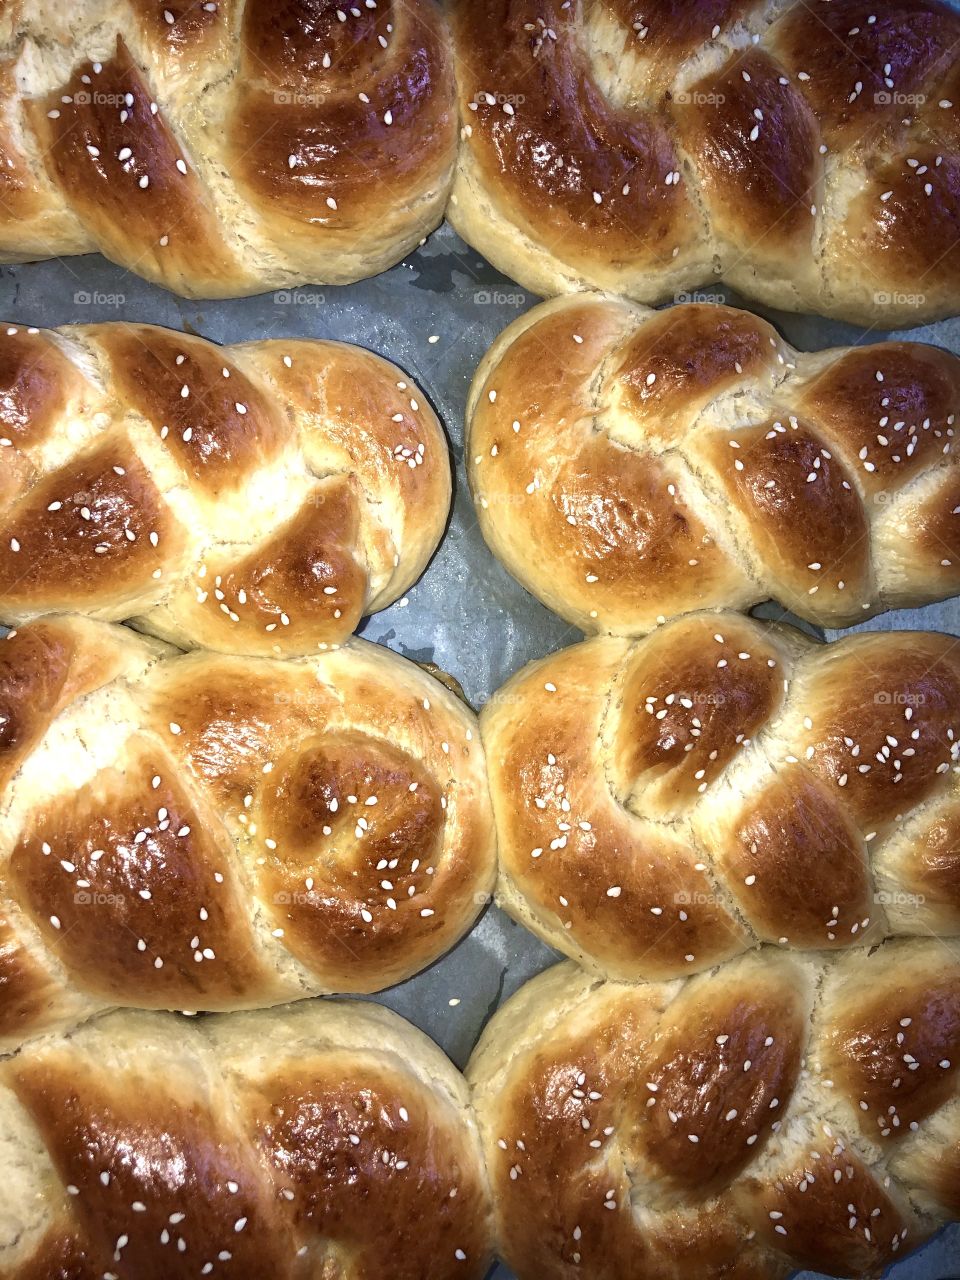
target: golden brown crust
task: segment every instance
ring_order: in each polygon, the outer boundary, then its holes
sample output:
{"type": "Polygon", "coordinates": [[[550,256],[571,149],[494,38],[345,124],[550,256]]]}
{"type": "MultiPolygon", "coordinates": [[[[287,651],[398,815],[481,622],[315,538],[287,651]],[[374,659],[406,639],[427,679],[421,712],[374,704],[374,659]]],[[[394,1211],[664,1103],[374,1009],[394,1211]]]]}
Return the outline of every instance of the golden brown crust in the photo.
{"type": "Polygon", "coordinates": [[[900,1141],[955,1096],[960,1057],[960,976],[949,952],[936,963],[912,959],[909,949],[894,968],[892,957],[886,959],[881,988],[868,991],[852,977],[846,989],[841,988],[819,1051],[824,1070],[849,1100],[864,1136],[885,1147],[900,1141]]]}
{"type": "Polygon", "coordinates": [[[722,615],[689,619],[685,625],[655,634],[627,654],[622,671],[616,674],[614,698],[619,717],[613,731],[604,735],[611,748],[610,775],[619,797],[681,815],[723,774],[760,730],[781,711],[784,700],[784,675],[775,635],[768,638],[753,625],[722,615]]]}
{"type": "Polygon", "coordinates": [[[75,410],[75,403],[85,385],[82,377],[48,334],[36,330],[8,329],[0,348],[0,428],[12,447],[23,450],[34,450],[51,438],[62,415],[75,410]]]}
{"type": "Polygon", "coordinates": [[[915,343],[889,342],[880,347],[854,347],[843,352],[805,382],[795,405],[805,419],[823,424],[826,434],[842,444],[845,454],[861,462],[856,472],[860,488],[869,496],[902,486],[950,456],[952,419],[960,397],[960,367],[951,352],[915,343]]]}
{"type": "Polygon", "coordinates": [[[244,6],[240,79],[230,129],[240,193],[269,215],[274,238],[283,235],[287,250],[301,241],[304,254],[313,257],[318,234],[324,236],[328,252],[356,256],[372,236],[409,247],[418,228],[425,236],[439,219],[455,156],[454,84],[448,33],[437,6],[430,0],[414,5],[388,0],[375,6],[340,8],[327,4],[253,0],[244,6]]]}
{"type": "Polygon", "coordinates": [[[272,462],[293,436],[292,424],[283,415],[281,407],[272,403],[264,388],[251,381],[241,370],[229,369],[229,377],[223,377],[224,363],[222,349],[201,339],[144,325],[124,324],[103,327],[100,346],[108,356],[117,395],[126,401],[131,411],[144,416],[160,439],[166,441],[179,466],[214,498],[223,488],[237,485],[259,466],[272,462]]]}
{"type": "Polygon", "coordinates": [[[321,0],[203,4],[81,0],[65,9],[30,0],[0,33],[0,153],[5,160],[0,252],[6,260],[100,250],[128,269],[191,297],[235,296],[304,283],[345,283],[391,267],[440,222],[451,181],[458,137],[450,35],[435,0],[339,7],[321,0]]]}
{"type": "Polygon", "coordinates": [[[956,761],[957,715],[960,697],[960,649],[955,638],[930,632],[853,636],[826,651],[821,662],[800,674],[795,690],[798,705],[808,705],[812,725],[803,724],[795,751],[829,787],[843,788],[844,804],[853,820],[862,828],[882,835],[893,823],[934,796],[950,778],[956,761]]]}
{"type": "Polygon", "coordinates": [[[93,1064],[73,1069],[55,1058],[31,1067],[25,1063],[16,1074],[16,1094],[34,1120],[64,1185],[75,1187],[76,1217],[87,1254],[107,1259],[116,1254],[128,1272],[157,1280],[171,1272],[165,1250],[176,1251],[180,1240],[206,1262],[226,1248],[241,1274],[290,1274],[287,1259],[294,1250],[291,1230],[283,1221],[278,1200],[263,1185],[257,1161],[235,1134],[226,1135],[185,1071],[173,1096],[169,1074],[159,1083],[128,1079],[126,1094],[118,1089],[116,1080],[107,1085],[93,1064]],[[238,1186],[235,1200],[227,1192],[228,1181],[238,1186]],[[145,1204],[134,1219],[132,1203],[145,1204]],[[244,1218],[244,1227],[238,1232],[234,1225],[244,1218]],[[183,1208],[171,1209],[173,1197],[183,1208]],[[136,1151],[136,1163],[127,1157],[136,1151]]]}
{"type": "Polygon", "coordinates": [[[242,273],[240,262],[228,249],[210,199],[165,119],[156,110],[151,90],[132,58],[121,33],[117,35],[116,55],[108,61],[79,63],[70,80],[42,99],[28,103],[26,113],[52,182],[61,188],[98,249],[116,261],[129,263],[148,278],[161,280],[180,291],[210,297],[222,292],[224,279],[242,273]]]}
{"type": "Polygon", "coordinates": [[[826,1133],[797,1153],[797,1159],[778,1170],[776,1179],[765,1184],[748,1178],[742,1188],[734,1188],[733,1197],[741,1203],[745,1220],[764,1246],[784,1248],[803,1265],[831,1275],[876,1276],[899,1255],[906,1237],[919,1244],[926,1235],[913,1229],[908,1205],[896,1202],[862,1159],[844,1143],[826,1133]]]}
{"type": "Polygon", "coordinates": [[[851,620],[849,600],[869,600],[872,588],[869,525],[861,500],[850,483],[846,468],[836,460],[816,433],[791,416],[786,423],[775,419],[756,426],[712,431],[705,425],[698,460],[711,475],[722,500],[736,512],[741,527],[750,531],[752,556],[776,585],[776,598],[802,616],[851,620]],[[810,606],[811,582],[816,599],[815,607],[810,606]]]}
{"type": "MultiPolygon", "coordinates": [[[[645,316],[644,323],[626,332],[615,348],[610,372],[612,400],[655,447],[667,447],[681,440],[702,412],[716,397],[733,392],[745,382],[771,387],[788,349],[770,324],[753,314],[729,307],[685,303],[645,316]]],[[[593,299],[587,299],[582,308],[571,312],[558,306],[542,338],[538,328],[528,336],[531,340],[566,337],[583,324],[591,334],[598,329],[593,299]]],[[[641,313],[626,308],[618,314],[626,321],[641,313]]]]}
{"type": "Polygon", "coordinates": [[[480,1279],[490,1262],[489,1208],[477,1136],[464,1081],[434,1045],[400,1018],[374,1006],[307,1002],[261,1014],[188,1023],[171,1015],[122,1014],[98,1020],[68,1038],[52,1038],[8,1061],[0,1075],[0,1151],[8,1184],[24,1196],[39,1183],[45,1199],[37,1207],[13,1196],[0,1229],[0,1267],[11,1280],[89,1280],[111,1274],[119,1280],[168,1280],[227,1272],[244,1278],[356,1280],[377,1273],[424,1280],[480,1279]]]}
{"type": "MultiPolygon", "coordinates": [[[[732,826],[716,834],[710,844],[725,882],[759,938],[773,942],[787,938],[793,946],[820,948],[867,942],[878,929],[871,926],[875,898],[863,837],[847,813],[801,764],[781,766],[767,786],[745,798],[732,816],[732,826]]],[[[955,897],[958,881],[952,879],[946,892],[955,897]]]]}
{"type": "Polygon", "coordinates": [[[670,977],[707,967],[761,940],[798,948],[845,949],[893,934],[955,933],[960,922],[960,883],[956,845],[958,708],[960,704],[960,652],[954,639],[928,632],[863,634],[820,647],[795,632],[728,614],[707,612],[678,619],[636,642],[601,636],[526,667],[488,702],[481,719],[500,848],[499,902],[550,944],[604,974],[626,980],[670,977]]]}
{"type": "Polygon", "coordinates": [[[606,712],[611,688],[629,653],[626,641],[594,641],[588,661],[578,645],[525,669],[487,703],[481,719],[499,838],[500,874],[497,899],[513,914],[557,948],[599,969],[624,978],[670,976],[691,967],[703,967],[740,951],[746,942],[740,925],[715,893],[698,854],[683,832],[655,824],[641,806],[628,810],[615,787],[617,763],[613,751],[605,752],[613,777],[597,766],[596,753],[610,727],[606,712]]]}
{"type": "Polygon", "coordinates": [[[558,2],[491,0],[455,6],[454,20],[463,122],[470,127],[469,152],[483,187],[496,189],[511,220],[587,275],[593,255],[647,266],[668,256],[663,246],[687,243],[699,229],[695,207],[682,187],[664,181],[681,163],[665,119],[610,107],[592,76],[586,52],[570,36],[571,14],[558,2]],[[503,110],[514,94],[519,98],[517,109],[503,110]],[[501,101],[487,87],[508,95],[501,101]]]}
{"type": "Polygon", "coordinates": [[[955,992],[960,976],[957,959],[934,940],[909,940],[836,958],[791,959],[771,951],[735,960],[683,983],[624,985],[590,982],[565,963],[527,984],[488,1024],[467,1068],[491,1179],[499,1250],[521,1280],[582,1275],[589,1280],[626,1280],[639,1274],[656,1280],[725,1280],[729,1277],[780,1277],[804,1269],[855,1278],[876,1277],[894,1259],[918,1244],[952,1211],[947,1179],[955,1154],[958,1069],[945,1060],[956,1057],[956,1009],[944,1015],[944,991],[955,992]],[[846,1069],[848,1046],[870,1081],[909,1046],[897,1047],[889,1029],[901,1018],[921,1029],[912,1043],[938,1084],[915,1123],[891,1127],[879,1150],[869,1132],[885,1098],[869,1096],[870,1114],[860,1108],[864,1091],[846,1069]],[[920,1190],[927,1196],[920,1211],[911,1201],[920,1190]]]}
{"type": "Polygon", "coordinates": [[[178,645],[271,655],[301,655],[347,639],[363,615],[390,604],[417,579],[439,541],[449,508],[450,470],[443,430],[421,392],[395,366],[365,351],[329,342],[269,341],[228,348],[145,324],[112,324],[45,333],[11,326],[1,335],[0,452],[14,461],[0,482],[0,618],[10,624],[68,609],[113,621],[136,618],[139,626],[178,645]]]}
{"type": "Polygon", "coordinates": [[[64,806],[62,797],[49,809],[37,806],[6,862],[5,890],[37,924],[45,943],[70,973],[84,974],[83,987],[105,1002],[128,1003],[130,991],[137,991],[146,1007],[204,1004],[222,1008],[257,986],[269,1000],[272,985],[267,970],[258,962],[245,899],[228,835],[214,814],[197,809],[176,779],[173,762],[161,752],[130,746],[121,770],[102,770],[64,806]]]}
{"type": "Polygon", "coordinates": [[[126,645],[123,632],[106,632],[104,628],[78,620],[53,618],[7,634],[0,644],[0,783],[8,784],[27,755],[36,747],[54,719],[68,704],[126,673],[136,664],[136,649],[126,645]]]}
{"type": "Polygon", "coordinates": [[[476,373],[468,404],[468,474],[482,532],[494,552],[531,592],[581,629],[637,636],[669,617],[701,608],[749,606],[771,596],[813,623],[848,626],[886,608],[929,603],[960,591],[960,489],[953,442],[960,391],[960,363],[951,353],[917,344],[895,343],[805,355],[793,350],[761,319],[723,306],[687,304],[656,313],[596,294],[552,301],[523,316],[496,341],[476,373]]]}
{"type": "Polygon", "coordinates": [[[832,2],[812,9],[793,4],[773,32],[773,43],[788,72],[799,79],[802,71],[810,73],[800,80],[802,90],[821,123],[825,137],[832,146],[846,142],[869,148],[872,135],[893,116],[889,81],[893,80],[900,95],[917,94],[932,73],[944,73],[952,42],[960,27],[954,14],[933,0],[895,0],[877,14],[866,14],[857,0],[832,2]]]}
{"type": "Polygon", "coordinates": [[[415,665],[360,641],[296,663],[210,654],[176,655],[120,629],[78,618],[28,625],[0,648],[0,704],[9,732],[0,746],[5,853],[0,863],[0,902],[17,903],[17,913],[3,913],[0,978],[5,1043],[17,1043],[47,1023],[66,1020],[65,995],[83,995],[91,1007],[230,1009],[259,1007],[320,991],[369,992],[403,980],[442,954],[465,932],[488,899],[495,873],[495,842],[478,723],[461,701],[415,665]]]}
{"type": "Polygon", "coordinates": [[[105,596],[107,617],[122,618],[135,613],[152,587],[155,592],[166,567],[175,576],[183,571],[189,550],[186,534],[161,495],[148,470],[131,453],[128,441],[117,431],[75,455],[67,466],[45,474],[5,514],[0,570],[0,608],[7,623],[34,615],[69,610],[98,613],[105,596]]]}
{"type": "Polygon", "coordinates": [[[815,252],[816,214],[820,201],[822,166],[818,152],[820,136],[817,120],[799,92],[783,83],[781,68],[764,51],[752,50],[735,54],[719,71],[704,77],[679,96],[673,110],[684,149],[698,171],[713,233],[724,245],[746,244],[758,267],[767,262],[778,265],[792,256],[801,264],[810,260],[815,252]],[[704,103],[723,103],[723,110],[704,111],[704,103]]]}
{"type": "Polygon", "coordinates": [[[588,288],[615,290],[647,303],[661,302],[718,276],[771,306],[826,313],[864,324],[913,324],[951,314],[960,277],[960,256],[954,232],[959,200],[954,47],[960,28],[956,14],[935,0],[900,0],[871,15],[858,0],[754,5],[694,0],[588,0],[576,5],[553,0],[454,0],[452,22],[458,70],[462,146],[448,215],[464,237],[506,273],[542,295],[588,288]]]}
{"type": "Polygon", "coordinates": [[[782,1100],[792,1094],[800,1074],[809,1010],[802,987],[786,992],[774,968],[769,974],[756,969],[748,988],[713,993],[714,983],[710,977],[688,983],[670,1005],[662,1024],[637,1069],[646,1093],[635,1101],[630,1132],[644,1176],[661,1184],[664,1197],[672,1192],[705,1195],[724,1187],[740,1174],[769,1139],[781,1117],[782,1100]]]}
{"type": "Polygon", "coordinates": [[[287,945],[305,964],[322,952],[349,957],[352,985],[363,986],[384,967],[404,969],[411,927],[420,924],[424,888],[443,893],[449,869],[434,866],[441,851],[443,822],[440,788],[418,761],[386,742],[371,745],[363,735],[326,733],[280,762],[275,790],[264,796],[254,813],[256,823],[271,832],[274,846],[258,878],[264,900],[273,902],[275,919],[283,922],[287,945]],[[376,909],[377,931],[367,930],[364,916],[376,909]]]}

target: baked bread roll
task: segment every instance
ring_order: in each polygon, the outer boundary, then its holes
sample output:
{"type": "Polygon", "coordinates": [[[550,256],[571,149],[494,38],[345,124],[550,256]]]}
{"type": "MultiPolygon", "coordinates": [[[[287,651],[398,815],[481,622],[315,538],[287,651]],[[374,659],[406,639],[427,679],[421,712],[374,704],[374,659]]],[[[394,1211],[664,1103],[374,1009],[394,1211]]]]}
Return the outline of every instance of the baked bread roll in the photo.
{"type": "Polygon", "coordinates": [[[388,606],[417,580],[441,538],[450,506],[450,467],[445,436],[423,393],[390,363],[355,346],[308,340],[269,340],[226,348],[152,325],[117,323],[42,331],[9,326],[0,338],[0,621],[15,625],[44,614],[73,610],[105,620],[126,620],[177,645],[278,656],[300,656],[348,638],[364,615],[388,606]]]}
{"type": "Polygon", "coordinates": [[[590,640],[528,665],[489,700],[480,719],[501,853],[498,902],[545,941],[595,971],[620,979],[663,978],[706,968],[762,941],[794,948],[846,949],[897,934],[960,935],[960,647],[954,638],[930,632],[865,632],[825,646],[790,628],[764,625],[733,614],[707,613],[676,620],[638,642],[609,637],[590,640]]]}
{"type": "Polygon", "coordinates": [[[370,992],[400,981],[439,957],[468,930],[494,886],[495,842],[481,746],[474,714],[436,679],[385,649],[357,640],[311,659],[284,661],[199,653],[183,656],[120,628],[78,618],[53,618],[27,626],[0,644],[0,1047],[107,1006],[223,1010],[264,1006],[322,992],[370,992]]]}
{"type": "Polygon", "coordinates": [[[931,346],[900,342],[799,354],[768,323],[749,313],[717,305],[689,304],[656,313],[597,294],[546,303],[520,318],[494,343],[477,372],[468,401],[468,473],[481,527],[492,550],[530,592],[582,630],[637,635],[675,614],[711,607],[745,608],[770,596],[818,626],[852,625],[884,609],[930,603],[960,592],[960,472],[953,447],[960,393],[960,358],[931,346]]]}
{"type": "Polygon", "coordinates": [[[720,278],[770,307],[819,312],[864,325],[911,326],[956,312],[960,278],[960,83],[956,55],[960,14],[935,0],[891,0],[874,11],[859,0],[715,0],[452,0],[462,142],[448,217],[464,238],[510,276],[542,296],[587,287],[610,289],[652,304],[720,278]]]}
{"type": "Polygon", "coordinates": [[[442,220],[458,144],[450,34],[433,0],[382,0],[346,5],[240,0],[7,0],[0,13],[0,153],[3,159],[3,202],[0,206],[0,260],[10,262],[99,251],[131,271],[189,297],[230,297],[303,283],[346,283],[381,271],[397,262],[442,220]]]}
{"type": "Polygon", "coordinates": [[[115,1013],[84,1027],[68,1038],[51,1037],[0,1065],[0,1164],[6,1189],[0,1213],[0,1274],[7,1280],[103,1280],[180,1280],[228,1275],[246,1280],[353,1280],[376,1275],[422,1280],[482,1279],[489,1264],[489,1210],[476,1130],[463,1078],[429,1039],[391,1012],[371,1004],[312,1001],[268,1012],[215,1016],[191,1023],[170,1014],[115,1013]]]}
{"type": "Polygon", "coordinates": [[[843,956],[789,956],[766,950],[681,982],[637,985],[600,984],[570,964],[559,965],[526,985],[489,1023],[468,1067],[492,1189],[499,1251],[521,1280],[636,1280],[781,1280],[798,1269],[845,1277],[879,1277],[885,1265],[911,1250],[944,1220],[960,1218],[960,968],[955,951],[934,940],[902,940],[843,956]]]}

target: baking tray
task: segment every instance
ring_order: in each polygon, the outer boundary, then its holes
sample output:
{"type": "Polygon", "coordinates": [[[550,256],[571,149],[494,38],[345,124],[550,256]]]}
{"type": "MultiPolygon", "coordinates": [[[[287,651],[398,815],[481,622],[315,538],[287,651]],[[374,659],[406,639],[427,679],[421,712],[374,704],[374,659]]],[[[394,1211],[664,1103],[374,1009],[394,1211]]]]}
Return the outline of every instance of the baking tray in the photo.
{"type": "MultiPolygon", "coordinates": [[[[524,663],[579,640],[582,635],[530,597],[491,556],[479,532],[463,468],[463,419],[468,386],[481,357],[501,329],[540,300],[497,272],[445,225],[404,262],[379,277],[346,287],[303,287],[248,298],[208,302],[180,299],[96,255],[0,268],[0,318],[21,324],[42,326],[122,320],[156,323],[226,343],[281,336],[331,338],[360,344],[391,359],[416,378],[446,426],[456,469],[454,509],[446,537],[420,582],[401,601],[364,622],[359,634],[417,661],[433,661],[456,676],[475,709],[524,663]]],[[[462,1068],[487,1018],[525,981],[557,959],[554,952],[492,906],[464,941],[424,973],[376,997],[424,1029],[462,1068]]],[[[960,318],[890,335],[816,317],[792,315],[752,306],[803,351],[897,336],[932,342],[960,353],[960,318]]],[[[891,1280],[960,1280],[960,1226],[952,1226],[913,1257],[890,1269],[891,1280]]],[[[960,634],[960,600],[922,609],[887,613],[858,629],[929,628],[960,634]]],[[[750,306],[728,288],[705,282],[703,291],[692,296],[750,306]]],[[[490,1280],[509,1280],[511,1273],[500,1265],[490,1280]]],[[[763,606],[763,616],[784,616],[775,607],[763,606]]],[[[796,1280],[816,1280],[811,1272],[796,1280]]]]}

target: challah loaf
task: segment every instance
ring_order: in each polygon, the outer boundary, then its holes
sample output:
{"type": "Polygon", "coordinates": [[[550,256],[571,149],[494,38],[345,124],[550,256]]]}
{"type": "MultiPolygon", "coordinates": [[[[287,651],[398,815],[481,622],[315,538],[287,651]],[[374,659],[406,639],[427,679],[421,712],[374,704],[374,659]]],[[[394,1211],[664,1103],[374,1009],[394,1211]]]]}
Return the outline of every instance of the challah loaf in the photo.
{"type": "Polygon", "coordinates": [[[862,324],[911,325],[956,312],[960,280],[960,78],[956,56],[960,15],[934,0],[793,0],[452,0],[462,130],[458,166],[448,216],[467,241],[524,286],[544,295],[585,287],[611,289],[652,304],[719,277],[769,306],[834,315],[862,324]]]}
{"type": "Polygon", "coordinates": [[[449,32],[433,0],[371,0],[340,6],[324,0],[70,0],[7,0],[0,9],[0,154],[3,160],[0,259],[7,262],[100,251],[131,271],[191,297],[237,296],[307,281],[345,283],[389,268],[441,221],[456,153],[456,106],[449,32]]]}
{"type": "Polygon", "coordinates": [[[279,656],[303,655],[348,638],[363,615],[384,608],[416,581],[439,542],[449,510],[451,485],[447,441],[424,395],[393,365],[357,347],[309,340],[267,340],[228,348],[154,326],[119,323],[40,331],[12,326],[0,332],[0,618],[10,625],[57,611],[78,611],[106,620],[135,619],[136,625],[178,645],[279,656]]]}
{"type": "Polygon", "coordinates": [[[720,277],[765,303],[880,324],[918,323],[953,312],[960,283],[960,159],[955,58],[960,18],[936,0],[900,0],[877,15],[864,0],[803,3],[682,0],[451,0],[461,116],[459,159],[451,31],[434,0],[366,0],[361,4],[161,0],[8,0],[0,12],[0,154],[3,160],[0,261],[101,251],[130,270],[190,296],[233,296],[307,281],[344,283],[393,265],[440,221],[444,210],[467,240],[516,280],[544,295],[589,286],[614,289],[651,303],[720,277]]]}
{"type": "Polygon", "coordinates": [[[953,447],[960,396],[960,359],[934,347],[904,342],[802,354],[789,347],[767,323],[750,313],[708,304],[688,304],[656,313],[597,295],[579,296],[542,304],[513,324],[493,346],[478,370],[468,402],[468,473],[483,533],[494,552],[529,591],[583,630],[639,635],[671,615],[707,607],[746,607],[771,596],[805,619],[828,626],[851,625],[883,609],[928,603],[960,592],[960,472],[953,447]]]}
{"type": "Polygon", "coordinates": [[[640,641],[596,637],[527,666],[490,700],[480,718],[501,852],[498,901],[551,945],[599,972],[622,979],[661,978],[704,969],[763,940],[794,948],[844,948],[878,941],[888,934],[960,935],[960,643],[932,632],[858,634],[825,647],[786,627],[766,626],[734,614],[706,613],[679,619],[640,641]]]}
{"type": "Polygon", "coordinates": [[[490,1022],[468,1067],[492,1187],[498,1248],[521,1280],[779,1280],[799,1268],[841,1277],[878,1277],[887,1263],[910,1250],[944,1219],[960,1217],[960,967],[955,952],[934,940],[908,940],[838,958],[765,953],[743,957],[684,982],[631,986],[599,983],[566,963],[529,982],[490,1022]]]}
{"type": "Polygon", "coordinates": [[[270,1012],[209,1017],[190,1023],[171,1014],[116,1013],[97,1020],[69,1037],[51,1038],[0,1064],[0,1169],[5,1187],[0,1213],[0,1276],[8,1280],[184,1280],[211,1275],[250,1280],[353,1280],[375,1276],[414,1280],[482,1279],[489,1264],[489,1210],[477,1135],[463,1079],[431,1041],[399,1017],[372,1004],[311,1001],[270,1012]]]}
{"type": "Polygon", "coordinates": [[[359,639],[316,657],[288,662],[198,653],[183,657],[121,628],[77,618],[52,618],[28,626],[0,643],[0,1046],[106,1006],[222,1010],[263,1006],[325,991],[370,992],[406,978],[441,955],[470,927],[494,885],[495,842],[481,745],[474,715],[437,680],[406,660],[359,639]]]}

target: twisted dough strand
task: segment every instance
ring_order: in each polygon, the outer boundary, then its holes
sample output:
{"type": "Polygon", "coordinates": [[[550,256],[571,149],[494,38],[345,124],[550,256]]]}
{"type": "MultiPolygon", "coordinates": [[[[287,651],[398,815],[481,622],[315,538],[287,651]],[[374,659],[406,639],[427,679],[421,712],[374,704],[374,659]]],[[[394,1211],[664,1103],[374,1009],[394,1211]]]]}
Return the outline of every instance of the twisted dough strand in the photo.
{"type": "Polygon", "coordinates": [[[870,944],[890,934],[960,934],[960,802],[957,789],[960,730],[960,646],[954,638],[929,632],[859,634],[823,647],[792,630],[720,612],[677,619],[639,642],[599,637],[531,664],[493,696],[480,717],[501,851],[498,902],[546,941],[592,969],[621,979],[662,978],[706,968],[763,940],[786,947],[838,949],[870,944]]]}
{"type": "Polygon", "coordinates": [[[120,628],[79,618],[50,618],[13,633],[0,646],[0,1044],[15,1045],[45,1028],[109,1006],[230,1010],[265,1006],[325,991],[370,992],[403,980],[438,957],[465,933],[487,899],[495,875],[495,842],[477,721],[457,697],[416,665],[358,639],[314,658],[282,661],[200,653],[182,656],[120,628]]]}
{"type": "Polygon", "coordinates": [[[385,0],[341,7],[323,0],[210,0],[75,0],[11,0],[0,16],[0,150],[4,163],[3,201],[0,205],[0,257],[9,262],[99,250],[129,269],[185,295],[201,297],[235,296],[303,282],[343,283],[380,272],[397,261],[440,221],[457,149],[450,37],[433,0],[385,0]]]}
{"type": "Polygon", "coordinates": [[[526,985],[489,1023],[468,1067],[492,1186],[498,1250],[521,1280],[627,1280],[640,1274],[648,1280],[779,1280],[798,1269],[858,1279],[874,1276],[960,1210],[957,1175],[960,1170],[960,965],[952,952],[936,940],[903,940],[841,957],[764,954],[739,958],[687,981],[629,986],[598,982],[564,963],[526,985]]]}
{"type": "Polygon", "coordinates": [[[620,292],[651,304],[720,278],[762,302],[782,309],[811,310],[864,324],[916,324],[954,312],[960,279],[960,85],[955,54],[960,16],[935,0],[895,0],[879,8],[864,0],[572,0],[453,0],[462,136],[449,217],[465,239],[514,279],[542,296],[589,287],[620,292]]]}
{"type": "Polygon", "coordinates": [[[357,347],[309,340],[270,340],[227,348],[158,327],[119,323],[41,331],[10,326],[0,336],[0,457],[0,618],[9,625],[57,611],[78,611],[106,620],[129,620],[176,645],[280,656],[302,655],[348,638],[363,615],[388,605],[416,580],[439,542],[450,504],[450,472],[444,433],[423,395],[395,366],[357,347]]]}
{"type": "Polygon", "coordinates": [[[463,1079],[434,1044],[402,1019],[375,1005],[311,1001],[261,1014],[221,1015],[191,1023],[171,1015],[126,1012],[107,1016],[67,1037],[51,1037],[0,1065],[0,1163],[7,1188],[0,1223],[0,1274],[7,1280],[188,1280],[206,1276],[253,1280],[358,1280],[375,1274],[425,1280],[481,1280],[489,1265],[489,1208],[476,1131],[463,1079]]]}
{"type": "Polygon", "coordinates": [[[491,548],[528,590],[583,630],[639,635],[673,615],[705,607],[746,607],[770,597],[823,627],[850,625],[886,608],[925,604],[960,592],[960,476],[954,443],[960,395],[960,359],[948,352],[916,343],[888,343],[805,354],[794,351],[763,319],[725,306],[687,304],[656,313],[596,294],[542,304],[513,324],[490,349],[475,377],[468,404],[468,473],[482,530],[491,548]]]}

